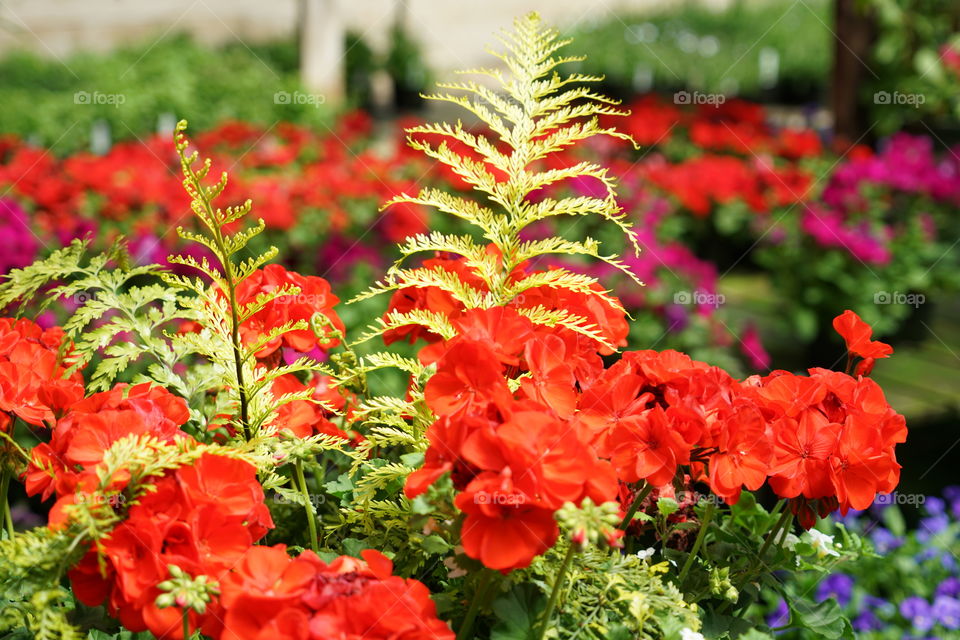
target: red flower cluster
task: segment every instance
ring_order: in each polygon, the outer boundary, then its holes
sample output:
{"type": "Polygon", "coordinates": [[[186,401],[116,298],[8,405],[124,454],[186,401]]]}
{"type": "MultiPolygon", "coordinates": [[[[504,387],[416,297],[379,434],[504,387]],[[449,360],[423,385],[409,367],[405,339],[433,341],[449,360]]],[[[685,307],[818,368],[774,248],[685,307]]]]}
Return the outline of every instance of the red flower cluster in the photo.
{"type": "Polygon", "coordinates": [[[900,475],[893,448],[906,439],[905,419],[889,407],[878,385],[870,379],[814,368],[805,377],[782,371],[740,382],[721,370],[671,350],[627,352],[610,368],[601,368],[596,352],[578,348],[574,336],[537,329],[510,308],[466,311],[455,322],[457,338],[422,349],[420,358],[437,363],[437,371],[424,388],[425,400],[438,419],[428,431],[429,446],[423,467],[409,476],[405,492],[412,498],[448,471],[459,493],[454,502],[465,515],[460,536],[466,553],[489,567],[505,571],[524,566],[552,545],[558,533],[552,514],[564,502],[578,502],[587,496],[599,503],[617,496],[616,480],[628,485],[642,480],[657,486],[668,485],[684,467],[726,501],[735,503],[744,487],[754,491],[767,482],[780,497],[792,499],[804,527],[815,523],[814,510],[865,508],[878,493],[892,492],[900,475]],[[514,395],[507,380],[524,374],[514,395]]]}
{"type": "Polygon", "coordinates": [[[769,424],[774,446],[774,457],[769,473],[771,486],[780,497],[798,498],[794,505],[804,526],[811,527],[815,519],[809,502],[823,501],[822,509],[838,506],[844,515],[850,508],[865,509],[873,502],[877,493],[890,493],[899,482],[900,466],[896,461],[895,445],[905,441],[907,432],[904,418],[888,406],[880,386],[868,378],[821,369],[810,369],[808,378],[778,371],[763,378],[748,380],[746,384],[755,384],[769,424]]]}
{"type": "Polygon", "coordinates": [[[768,212],[772,207],[785,206],[805,199],[812,183],[812,176],[804,171],[794,167],[778,168],[756,159],[743,159],[733,156],[705,154],[676,164],[649,162],[639,168],[651,182],[679,200],[680,204],[696,215],[704,217],[710,214],[716,206],[743,200],[756,213],[768,212]]]}
{"type": "Polygon", "coordinates": [[[614,472],[608,461],[600,460],[569,419],[576,404],[576,383],[585,384],[603,370],[596,343],[571,331],[537,326],[508,306],[465,311],[454,322],[460,334],[453,339],[421,350],[421,359],[437,362],[437,370],[424,389],[427,404],[439,418],[428,430],[429,447],[424,466],[409,476],[405,490],[409,498],[420,494],[441,475],[451,471],[455,487],[460,491],[455,503],[465,515],[460,532],[466,554],[482,561],[486,566],[503,571],[526,567],[534,557],[552,546],[559,532],[553,514],[566,502],[578,503],[587,496],[598,504],[615,498],[617,489],[614,472]],[[527,371],[516,394],[511,393],[507,380],[527,371]]]}
{"type": "MultiPolygon", "coordinates": [[[[69,574],[77,598],[89,607],[107,603],[108,610],[133,632],[148,630],[156,637],[182,640],[182,613],[179,607],[159,608],[155,601],[162,591],[157,587],[169,577],[168,565],[175,565],[191,575],[222,579],[273,525],[254,467],[245,461],[205,453],[191,465],[178,468],[157,480],[154,491],[149,492],[130,508],[127,519],[115,528],[102,544],[105,572],[101,570],[98,551],[92,549],[69,574]]],[[[221,635],[224,614],[217,601],[209,603],[203,615],[190,611],[190,627],[216,639],[221,635]]]]}
{"type": "MultiPolygon", "coordinates": [[[[888,405],[879,386],[869,378],[813,368],[806,377],[780,371],[738,382],[722,371],[673,351],[628,352],[580,395],[575,419],[603,456],[612,460],[621,481],[629,483],[645,480],[658,487],[671,481],[680,467],[690,464],[696,475],[707,481],[714,493],[733,503],[743,487],[754,491],[767,482],[780,497],[824,502],[824,508],[863,509],[879,494],[893,491],[900,476],[894,448],[906,438],[905,420],[888,405]]],[[[814,521],[805,515],[803,522],[808,528],[814,521]]]]}
{"type": "Polygon", "coordinates": [[[437,618],[435,607],[425,586],[416,580],[392,576],[392,562],[376,550],[362,551],[364,561],[342,556],[327,565],[309,550],[294,558],[288,557],[283,544],[272,547],[255,546],[249,549],[233,570],[225,576],[221,584],[224,619],[221,640],[419,640],[453,640],[454,635],[446,624],[437,618]]]}
{"type": "MultiPolygon", "coordinates": [[[[241,122],[227,122],[196,137],[197,146],[209,150],[215,169],[233,168],[223,196],[225,205],[239,205],[249,197],[257,203],[255,214],[263,218],[268,228],[287,231],[309,219],[310,231],[342,232],[356,220],[366,229],[370,221],[348,211],[356,200],[368,201],[370,209],[399,193],[414,190],[415,184],[406,174],[422,176],[426,169],[423,159],[401,151],[386,160],[361,148],[371,129],[370,117],[359,112],[345,115],[324,134],[285,122],[269,129],[241,122]]],[[[176,245],[173,239],[155,239],[155,229],[175,226],[189,207],[189,199],[180,182],[178,161],[168,135],[157,135],[144,141],[116,143],[103,155],[81,152],[60,160],[51,152],[10,137],[0,142],[0,187],[31,211],[30,228],[43,239],[50,238],[62,243],[96,228],[98,239],[108,243],[119,233],[134,238],[148,238],[149,255],[137,256],[149,262],[161,262],[176,245]]],[[[400,242],[405,236],[426,231],[425,210],[414,207],[382,214],[384,224],[376,227],[388,242],[400,242]]]]}
{"type": "Polygon", "coordinates": [[[309,322],[316,313],[326,317],[326,321],[318,327],[324,332],[320,337],[310,328],[285,332],[263,344],[256,354],[258,358],[268,358],[284,345],[299,353],[308,353],[318,350],[327,350],[339,344],[339,339],[328,337],[336,330],[342,334],[345,329],[342,321],[332,308],[340,301],[332,292],[329,283],[322,278],[314,276],[303,276],[275,264],[271,264],[253,274],[241,283],[237,290],[237,302],[241,308],[254,302],[260,295],[294,287],[300,289],[298,293],[283,295],[271,300],[259,311],[242,323],[240,330],[241,338],[245,346],[250,347],[256,345],[274,329],[295,321],[309,322]]]}
{"type": "Polygon", "coordinates": [[[31,425],[42,426],[53,422],[57,414],[70,404],[83,397],[82,375],[78,371],[67,379],[63,377],[71,361],[63,330],[58,327],[46,329],[27,319],[0,318],[0,430],[8,430],[11,413],[31,425]]]}
{"type": "MultiPolygon", "coordinates": [[[[161,387],[145,383],[135,386],[119,385],[111,390],[71,402],[53,426],[49,443],[40,443],[31,450],[31,459],[25,475],[26,488],[29,495],[41,494],[44,500],[54,494],[59,498],[50,515],[51,526],[58,526],[63,523],[63,506],[82,500],[85,491],[92,490],[97,481],[95,467],[102,461],[104,453],[116,440],[133,435],[150,435],[166,442],[189,436],[179,429],[189,418],[188,407],[183,399],[173,395],[161,387]]],[[[119,477],[116,481],[122,486],[127,480],[119,477]]]]}

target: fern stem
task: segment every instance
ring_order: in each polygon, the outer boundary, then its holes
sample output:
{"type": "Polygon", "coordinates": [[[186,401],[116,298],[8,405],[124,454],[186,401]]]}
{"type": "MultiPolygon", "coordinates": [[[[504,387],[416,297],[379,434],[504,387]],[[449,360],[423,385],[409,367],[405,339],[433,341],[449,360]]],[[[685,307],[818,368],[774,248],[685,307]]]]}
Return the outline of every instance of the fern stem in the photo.
{"type": "Polygon", "coordinates": [[[241,424],[245,440],[249,441],[251,437],[248,412],[248,402],[243,374],[243,360],[241,352],[239,333],[239,322],[236,305],[236,299],[235,284],[232,280],[232,269],[225,266],[225,276],[228,280],[230,311],[231,309],[231,332],[239,399],[240,404],[241,424]]]}
{"type": "MultiPolygon", "coordinates": [[[[178,150],[181,154],[181,164],[185,177],[189,179],[196,195],[192,194],[194,201],[202,203],[207,217],[205,221],[202,215],[197,215],[210,231],[217,250],[218,258],[221,262],[231,315],[231,338],[240,407],[240,415],[241,425],[245,440],[249,441],[251,437],[247,393],[243,373],[243,358],[239,334],[239,316],[237,308],[236,287],[232,262],[224,240],[220,221],[212,205],[211,200],[199,177],[187,159],[178,143],[178,150]]],[[[181,125],[186,126],[185,120],[181,125]]]]}
{"type": "Polygon", "coordinates": [[[4,523],[4,527],[8,534],[8,539],[12,539],[15,534],[14,526],[8,498],[8,492],[10,481],[10,470],[6,467],[4,467],[0,481],[0,495],[2,495],[3,503],[2,502],[3,511],[2,515],[4,523]]]}
{"type": "MultiPolygon", "coordinates": [[[[220,228],[215,223],[211,228],[213,237],[219,252],[224,272],[224,277],[226,284],[231,317],[231,337],[240,406],[240,412],[241,424],[245,440],[249,441],[251,436],[248,412],[248,398],[243,373],[243,358],[239,333],[239,315],[237,310],[236,283],[234,279],[233,266],[228,252],[224,243],[220,228]]],[[[204,201],[212,220],[215,220],[212,208],[205,198],[204,201]]],[[[198,187],[202,188],[198,180],[198,187]]]]}
{"type": "Polygon", "coordinates": [[[304,475],[302,461],[298,459],[295,463],[295,470],[296,480],[303,498],[311,544],[311,548],[316,554],[319,550],[319,546],[316,524],[316,513],[304,475]]]}
{"type": "Polygon", "coordinates": [[[543,640],[549,627],[564,582],[575,552],[575,545],[571,542],[558,572],[548,601],[544,612],[542,624],[536,637],[539,640],[543,640]]]}

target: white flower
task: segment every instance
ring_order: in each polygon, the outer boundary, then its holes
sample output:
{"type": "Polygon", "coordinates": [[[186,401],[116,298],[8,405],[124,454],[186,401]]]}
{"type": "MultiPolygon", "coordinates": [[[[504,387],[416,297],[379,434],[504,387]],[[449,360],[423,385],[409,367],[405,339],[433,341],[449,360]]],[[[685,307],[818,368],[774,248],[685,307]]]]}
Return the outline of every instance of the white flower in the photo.
{"type": "Polygon", "coordinates": [[[840,556],[834,547],[834,537],[823,533],[815,529],[811,529],[804,534],[808,539],[807,541],[813,546],[816,551],[818,558],[823,558],[829,555],[836,556],[840,556]]]}
{"type": "Polygon", "coordinates": [[[648,548],[637,552],[637,557],[641,560],[648,560],[655,554],[655,550],[652,546],[648,548]]]}
{"type": "Polygon", "coordinates": [[[796,546],[800,541],[799,537],[792,533],[787,533],[784,539],[784,547],[791,551],[793,551],[796,546]]]}
{"type": "Polygon", "coordinates": [[[683,628],[680,633],[681,640],[705,640],[705,637],[701,633],[693,631],[688,628],[683,628]]]}

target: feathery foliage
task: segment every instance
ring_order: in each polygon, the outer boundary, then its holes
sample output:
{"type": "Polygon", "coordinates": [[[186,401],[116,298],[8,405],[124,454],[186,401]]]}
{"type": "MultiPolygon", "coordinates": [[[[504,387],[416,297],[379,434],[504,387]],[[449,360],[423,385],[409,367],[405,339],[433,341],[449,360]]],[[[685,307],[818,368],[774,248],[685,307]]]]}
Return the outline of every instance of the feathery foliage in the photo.
{"type": "MultiPolygon", "coordinates": [[[[385,204],[408,203],[430,207],[468,224],[470,228],[465,234],[428,233],[409,237],[399,247],[400,257],[388,270],[384,279],[354,298],[353,302],[398,289],[431,287],[443,291],[467,309],[496,307],[514,303],[524,292],[537,287],[561,289],[597,298],[612,309],[623,310],[618,300],[602,289],[594,278],[562,268],[524,273],[524,263],[547,255],[570,255],[603,260],[637,279],[615,255],[605,255],[596,239],[567,240],[560,237],[523,241],[523,232],[529,225],[556,216],[598,216],[623,230],[628,245],[639,252],[634,232],[616,201],[613,178],[598,164],[584,161],[565,168],[543,169],[540,165],[551,155],[600,134],[630,140],[628,136],[600,124],[599,115],[628,115],[612,101],[581,85],[601,79],[579,74],[560,76],[558,66],[578,59],[554,54],[570,41],[559,39],[556,31],[543,27],[536,13],[516,20],[514,30],[500,38],[507,52],[494,54],[507,66],[505,71],[484,68],[462,72],[493,79],[496,90],[472,80],[438,84],[441,91],[426,98],[455,104],[469,111],[486,126],[487,132],[475,132],[460,122],[419,125],[407,130],[409,146],[448,166],[474,188],[472,199],[428,187],[415,194],[401,194],[385,204]],[[603,184],[604,197],[530,198],[537,190],[587,175],[603,184]],[[404,266],[407,258],[437,253],[458,256],[483,285],[468,284],[458,274],[438,266],[404,266]]],[[[386,464],[376,456],[355,463],[351,471],[352,497],[341,506],[340,520],[329,527],[331,534],[379,535],[382,546],[405,555],[411,522],[418,523],[418,514],[399,490],[427,447],[425,432],[434,419],[423,400],[423,386],[434,368],[384,352],[363,356],[359,368],[364,374],[385,367],[396,367],[411,375],[407,399],[377,396],[364,399],[353,413],[366,439],[357,449],[365,454],[390,450],[406,453],[399,463],[386,464]]],[[[373,322],[355,342],[363,342],[408,325],[419,325],[446,340],[457,336],[456,326],[443,314],[423,309],[393,310],[373,322]]],[[[536,324],[565,327],[613,349],[594,322],[568,310],[518,306],[516,310],[536,324]]]]}
{"type": "MultiPolygon", "coordinates": [[[[586,161],[568,167],[543,170],[537,165],[549,156],[599,134],[630,140],[629,136],[600,124],[599,115],[627,115],[615,102],[581,85],[602,79],[580,74],[561,76],[557,67],[582,58],[554,55],[570,41],[559,39],[557,31],[543,27],[536,13],[517,19],[513,30],[500,37],[506,52],[491,52],[504,63],[506,70],[482,68],[461,72],[494,80],[496,90],[473,80],[437,84],[442,91],[425,97],[453,104],[469,111],[487,127],[489,134],[470,131],[462,122],[425,124],[407,129],[409,146],[450,168],[473,188],[477,196],[473,200],[426,187],[415,195],[404,193],[384,204],[409,203],[430,207],[467,222],[495,251],[472,235],[422,234],[410,238],[400,247],[401,257],[389,270],[385,279],[356,299],[407,287],[438,287],[468,308],[487,308],[508,304],[525,290],[540,286],[566,289],[599,297],[621,311],[619,303],[596,285],[596,279],[561,269],[518,276],[514,271],[528,260],[551,254],[574,255],[603,260],[637,280],[616,255],[603,255],[598,241],[589,237],[577,242],[554,237],[536,241],[521,241],[522,231],[531,224],[555,216],[599,216],[620,228],[635,251],[639,251],[634,232],[615,198],[615,183],[605,167],[586,161]],[[439,268],[404,268],[403,259],[426,251],[459,255],[485,285],[484,292],[461,281],[456,275],[439,268]],[[533,203],[530,196],[542,188],[583,176],[591,176],[603,184],[604,197],[545,198],[533,203]],[[467,148],[469,155],[455,149],[467,148]]],[[[394,313],[360,340],[366,339],[401,324],[421,324],[442,335],[433,322],[411,313],[394,313]]],[[[580,318],[552,316],[548,322],[565,325],[592,337],[598,337],[580,318]]],[[[530,314],[534,323],[549,320],[542,314],[530,314]]]]}

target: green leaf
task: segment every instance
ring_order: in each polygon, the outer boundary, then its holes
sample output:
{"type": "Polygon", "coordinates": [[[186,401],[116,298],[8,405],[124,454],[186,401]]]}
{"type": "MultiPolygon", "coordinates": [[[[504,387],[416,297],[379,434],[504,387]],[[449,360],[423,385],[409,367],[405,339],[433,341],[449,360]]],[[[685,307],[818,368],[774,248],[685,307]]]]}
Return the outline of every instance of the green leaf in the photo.
{"type": "Polygon", "coordinates": [[[542,592],[531,584],[519,584],[513,588],[506,594],[493,602],[493,612],[498,621],[491,633],[490,640],[529,640],[533,638],[539,612],[544,608],[544,597],[542,592]]]}
{"type": "Polygon", "coordinates": [[[449,551],[452,547],[449,543],[436,533],[425,538],[422,543],[424,550],[431,554],[437,555],[444,554],[449,551]]]}
{"type": "Polygon", "coordinates": [[[707,638],[720,638],[725,637],[736,638],[754,628],[751,623],[741,618],[718,613],[712,610],[707,610],[704,615],[701,633],[707,638]]]}
{"type": "Polygon", "coordinates": [[[674,499],[667,497],[662,497],[657,500],[657,506],[661,515],[668,517],[677,511],[679,507],[678,503],[674,499]]]}
{"type": "Polygon", "coordinates": [[[342,473],[337,479],[329,481],[324,484],[324,488],[330,493],[341,498],[354,489],[354,485],[351,477],[349,473],[342,473]]]}
{"type": "Polygon", "coordinates": [[[359,558],[361,551],[372,548],[370,544],[367,541],[354,538],[345,538],[343,541],[343,554],[359,558]]]}
{"type": "Polygon", "coordinates": [[[853,638],[852,628],[848,620],[842,613],[835,599],[831,598],[815,604],[801,600],[788,603],[790,611],[790,625],[807,629],[816,633],[817,637],[832,640],[842,638],[853,638]]]}

